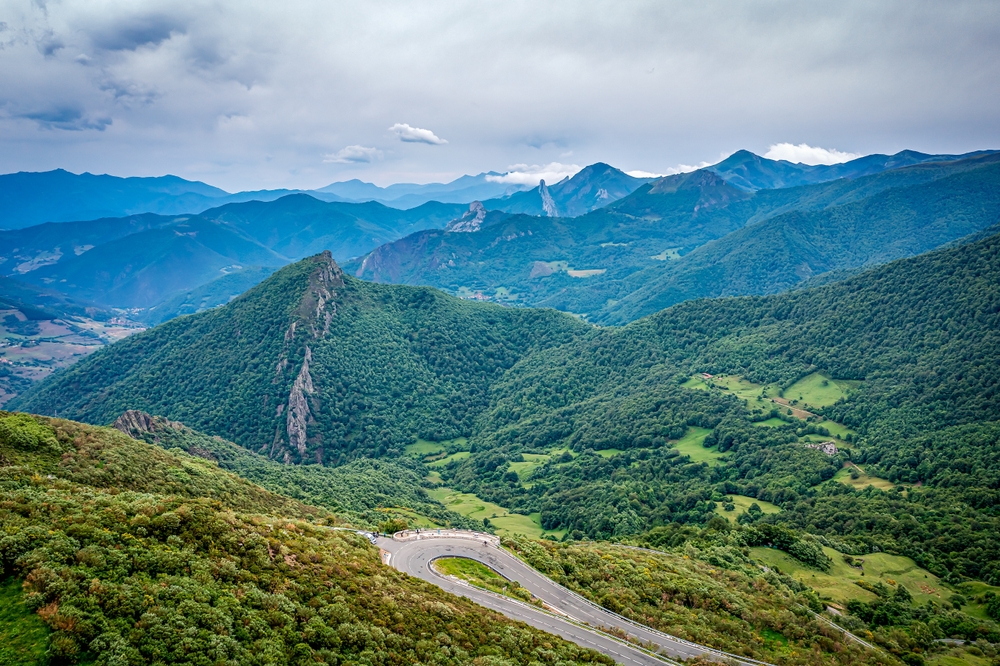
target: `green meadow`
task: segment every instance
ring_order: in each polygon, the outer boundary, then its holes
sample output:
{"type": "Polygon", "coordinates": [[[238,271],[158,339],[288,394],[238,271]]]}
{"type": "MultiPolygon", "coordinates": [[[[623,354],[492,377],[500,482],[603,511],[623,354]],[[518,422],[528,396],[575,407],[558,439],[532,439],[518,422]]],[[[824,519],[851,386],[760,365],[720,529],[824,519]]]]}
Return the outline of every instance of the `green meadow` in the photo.
{"type": "Polygon", "coordinates": [[[481,499],[474,494],[458,492],[446,487],[428,489],[428,495],[443,504],[449,509],[465,516],[480,520],[487,518],[500,536],[519,534],[536,539],[546,536],[562,538],[566,530],[548,531],[542,529],[539,512],[528,515],[510,513],[506,508],[481,499]]]}
{"type": "Polygon", "coordinates": [[[863,562],[863,569],[850,566],[844,559],[843,554],[829,547],[822,548],[832,561],[830,571],[823,572],[803,564],[781,551],[765,547],[750,548],[753,557],[766,565],[792,577],[811,587],[823,598],[841,605],[852,599],[871,601],[875,599],[875,595],[855,583],[862,580],[870,583],[881,582],[892,587],[903,585],[911,594],[916,602],[923,603],[932,599],[939,602],[947,600],[952,595],[933,574],[921,568],[911,558],[883,553],[874,553],[854,558],[863,562]]]}

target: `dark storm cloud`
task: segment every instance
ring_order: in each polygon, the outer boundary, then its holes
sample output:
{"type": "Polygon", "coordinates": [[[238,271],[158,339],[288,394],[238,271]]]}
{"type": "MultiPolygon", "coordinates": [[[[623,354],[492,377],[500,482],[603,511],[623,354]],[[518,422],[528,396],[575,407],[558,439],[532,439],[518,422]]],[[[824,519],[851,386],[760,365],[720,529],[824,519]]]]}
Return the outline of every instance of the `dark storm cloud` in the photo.
{"type": "Polygon", "coordinates": [[[1000,147],[1000,3],[987,0],[848,2],[780,0],[745,2],[598,1],[562,2],[336,3],[308,0],[294,4],[246,1],[64,0],[41,5],[30,0],[0,0],[0,17],[7,26],[0,37],[0,172],[58,167],[125,174],[174,172],[228,187],[318,186],[337,179],[430,180],[518,165],[513,180],[559,176],[596,160],[656,174],[712,161],[739,148],[806,160],[835,160],[847,155],[912,149],[949,152],[1000,147]]]}
{"type": "Polygon", "coordinates": [[[20,117],[35,121],[42,127],[46,129],[56,129],[74,131],[90,130],[103,131],[113,121],[109,118],[89,119],[84,116],[84,112],[80,108],[66,107],[59,107],[46,110],[21,114],[20,117]]]}
{"type": "Polygon", "coordinates": [[[109,24],[96,27],[90,34],[91,41],[96,48],[106,50],[134,50],[144,46],[158,45],[175,33],[184,33],[187,21],[179,16],[160,13],[152,13],[123,17],[109,24]]]}

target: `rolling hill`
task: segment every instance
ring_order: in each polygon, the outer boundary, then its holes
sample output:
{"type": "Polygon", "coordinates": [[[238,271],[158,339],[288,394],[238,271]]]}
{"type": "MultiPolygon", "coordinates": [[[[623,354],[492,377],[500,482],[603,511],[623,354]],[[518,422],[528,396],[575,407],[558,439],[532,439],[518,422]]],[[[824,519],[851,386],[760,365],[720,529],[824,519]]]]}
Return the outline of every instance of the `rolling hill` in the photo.
{"type": "Polygon", "coordinates": [[[508,619],[383,565],[368,540],[350,530],[332,530],[343,520],[328,511],[273,493],[222,469],[213,462],[132,439],[117,431],[61,420],[0,412],[0,523],[5,528],[0,550],[4,571],[0,661],[34,666],[52,663],[198,663],[209,659],[226,663],[339,663],[370,660],[373,654],[390,655],[406,664],[432,659],[440,664],[490,663],[495,660],[527,666],[543,653],[560,663],[611,663],[610,659],[508,619]],[[461,643],[445,649],[427,636],[461,637],[461,643]]]}

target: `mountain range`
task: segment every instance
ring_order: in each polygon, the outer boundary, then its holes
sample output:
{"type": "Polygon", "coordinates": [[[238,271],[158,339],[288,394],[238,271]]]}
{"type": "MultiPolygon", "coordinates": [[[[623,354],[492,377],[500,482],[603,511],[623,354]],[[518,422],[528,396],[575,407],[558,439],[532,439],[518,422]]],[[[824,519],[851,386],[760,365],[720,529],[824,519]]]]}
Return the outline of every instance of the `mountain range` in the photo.
{"type": "Polygon", "coordinates": [[[427,226],[442,226],[462,210],[462,205],[433,202],[405,211],[375,203],[359,204],[324,202],[300,193],[269,202],[255,201],[221,206],[193,216],[164,216],[150,213],[122,218],[108,218],[87,222],[49,223],[12,231],[0,231],[0,267],[18,280],[58,290],[74,298],[95,301],[118,308],[149,308],[249,266],[277,267],[329,247],[340,260],[361,254],[381,244],[427,226]]]}
{"type": "MultiPolygon", "coordinates": [[[[461,527],[497,532],[505,549],[592,603],[666,632],[763,662],[803,666],[983,664],[1000,643],[1000,238],[1000,154],[956,156],[903,154],[822,170],[736,154],[727,164],[639,183],[602,164],[560,183],[500,197],[403,211],[380,205],[324,202],[305,194],[220,206],[198,215],[144,214],[2,231],[1,321],[17,363],[57,337],[56,323],[83,341],[85,316],[119,318],[84,298],[136,304],[153,327],[104,346],[54,372],[48,367],[6,407],[49,417],[0,411],[0,600],[0,663],[194,663],[203,657],[233,663],[605,663],[605,658],[515,623],[386,568],[384,556],[352,530],[461,527]]],[[[453,575],[531,604],[531,592],[464,561],[437,561],[453,575]]],[[[0,391],[11,370],[0,362],[0,391]]]]}
{"type": "MultiPolygon", "coordinates": [[[[776,189],[739,188],[712,169],[666,177],[643,185],[620,200],[576,218],[484,214],[483,221],[468,233],[434,229],[418,232],[373,250],[367,257],[346,263],[345,269],[361,278],[385,282],[432,285],[452,293],[511,303],[546,306],[587,315],[593,322],[622,323],[690,297],[768,293],[789,288],[824,271],[852,269],[922,252],[993,225],[998,219],[997,203],[989,192],[995,191],[1000,159],[995,153],[983,152],[953,160],[925,159],[916,163],[913,155],[867,161],[853,171],[906,164],[868,175],[776,189]]],[[[784,165],[755,157],[750,164],[776,169],[784,165]]],[[[729,173],[745,156],[736,155],[726,168],[729,173]]],[[[846,170],[825,170],[831,177],[846,170]]]]}
{"type": "Polygon", "coordinates": [[[77,174],[59,169],[48,172],[22,172],[0,175],[0,230],[18,229],[48,222],[65,222],[153,213],[167,216],[200,213],[226,204],[253,201],[272,201],[293,194],[306,193],[320,201],[361,203],[375,201],[400,209],[410,209],[432,201],[467,204],[474,200],[498,197],[519,191],[526,187],[502,181],[503,174],[493,172],[461,177],[447,184],[396,184],[385,188],[357,180],[334,183],[315,190],[261,190],[230,193],[202,182],[186,180],[175,176],[123,178],[109,175],[77,174]]]}

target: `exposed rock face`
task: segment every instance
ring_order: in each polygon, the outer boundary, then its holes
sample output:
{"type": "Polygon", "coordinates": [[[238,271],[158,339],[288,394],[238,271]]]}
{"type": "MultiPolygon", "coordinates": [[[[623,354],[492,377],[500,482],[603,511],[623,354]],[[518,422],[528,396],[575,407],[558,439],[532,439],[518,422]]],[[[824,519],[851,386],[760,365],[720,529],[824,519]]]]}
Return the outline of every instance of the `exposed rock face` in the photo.
{"type": "Polygon", "coordinates": [[[546,216],[553,217],[558,216],[556,205],[543,179],[539,184],[539,191],[542,201],[543,210],[546,216]]]}
{"type": "MultiPolygon", "coordinates": [[[[303,349],[303,361],[289,391],[287,402],[276,407],[275,418],[280,418],[284,412],[284,427],[278,425],[269,452],[269,457],[283,460],[287,463],[303,461],[308,449],[308,426],[313,423],[312,413],[315,408],[313,395],[315,391],[310,371],[312,353],[306,339],[320,340],[327,334],[332,321],[337,312],[336,290],[344,286],[343,273],[328,251],[315,257],[317,265],[310,275],[308,287],[295,311],[296,319],[291,322],[284,336],[284,349],[277,364],[274,383],[287,382],[285,372],[292,363],[288,360],[297,356],[292,350],[303,349]],[[293,459],[297,453],[298,461],[293,459]]],[[[322,462],[322,452],[318,451],[315,462],[322,462]]]]}
{"type": "Polygon", "coordinates": [[[481,228],[487,212],[482,203],[478,201],[474,201],[470,206],[469,210],[459,218],[451,221],[445,228],[445,232],[473,232],[477,231],[481,228]]]}
{"type": "Polygon", "coordinates": [[[131,437],[135,437],[143,433],[153,433],[160,430],[153,417],[146,413],[138,410],[129,410],[120,415],[112,425],[113,428],[131,437]]]}
{"type": "Polygon", "coordinates": [[[311,351],[307,345],[305,351],[305,357],[299,373],[294,382],[289,396],[286,423],[286,428],[289,444],[298,451],[300,458],[305,455],[307,440],[307,427],[310,416],[310,410],[306,394],[312,394],[314,390],[311,376],[309,372],[309,364],[311,360],[311,351]]]}

